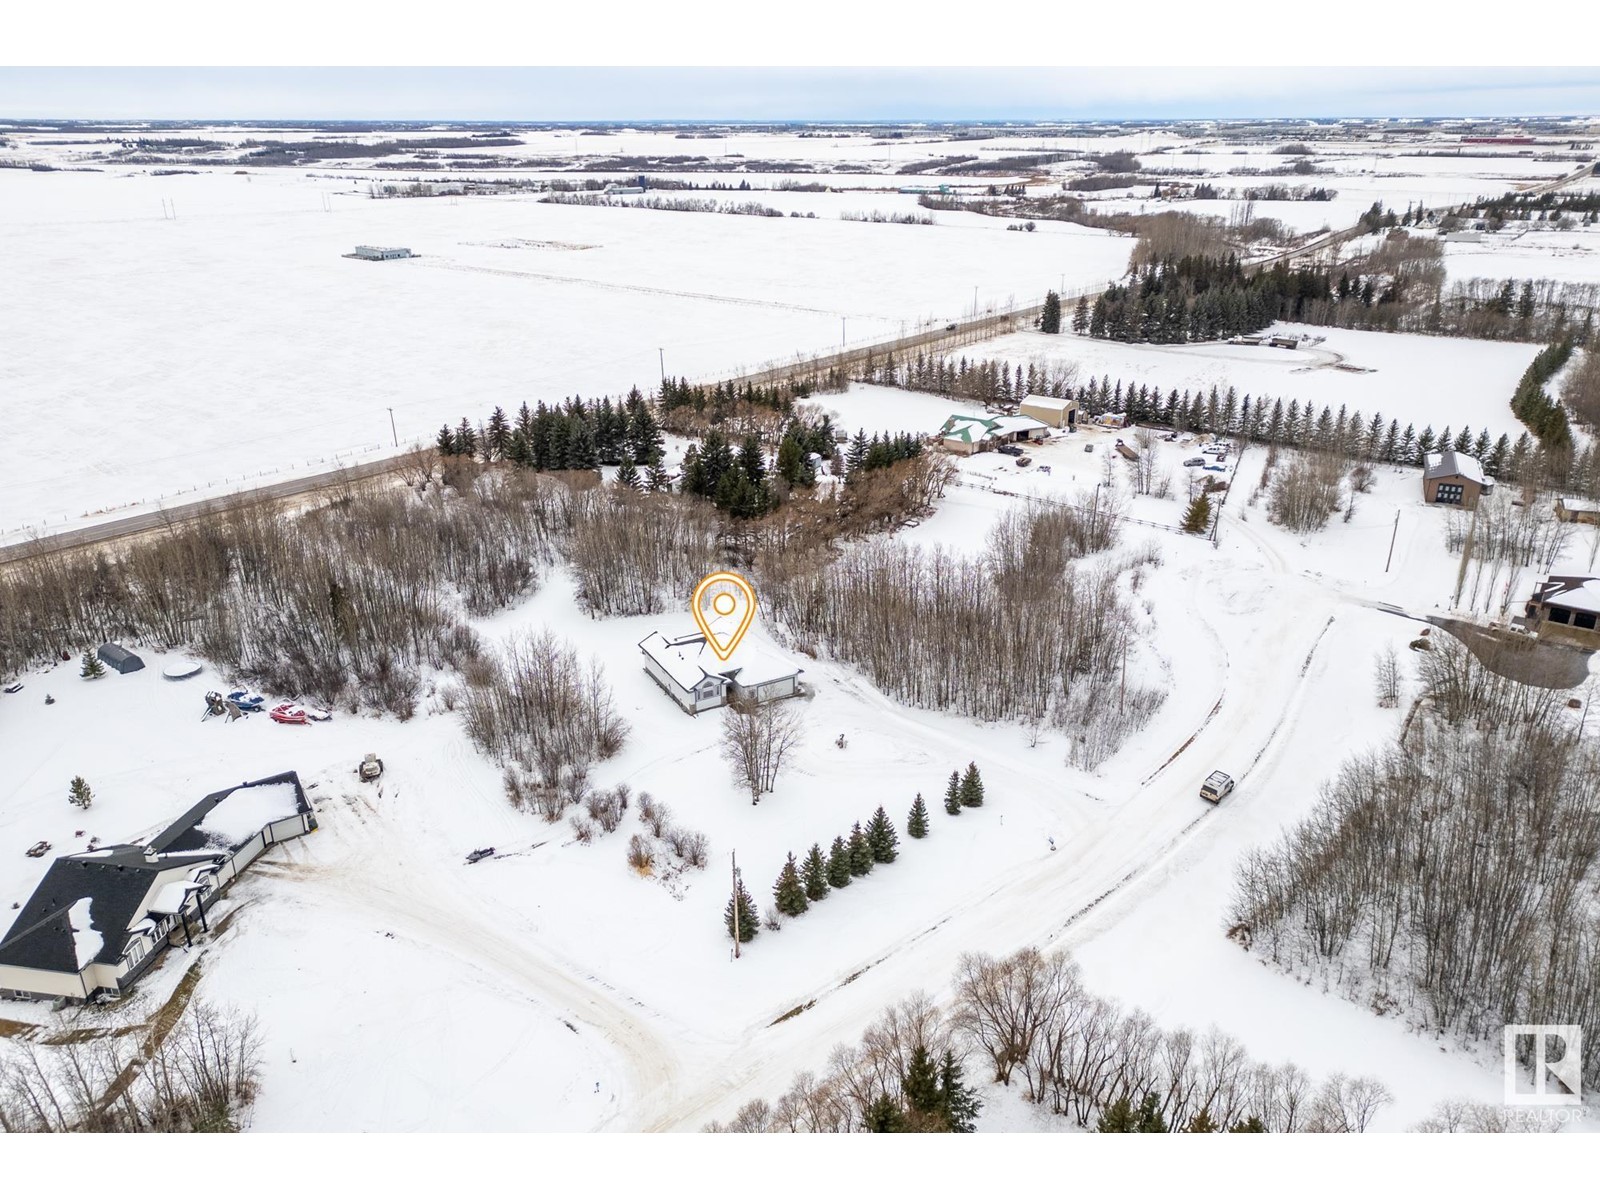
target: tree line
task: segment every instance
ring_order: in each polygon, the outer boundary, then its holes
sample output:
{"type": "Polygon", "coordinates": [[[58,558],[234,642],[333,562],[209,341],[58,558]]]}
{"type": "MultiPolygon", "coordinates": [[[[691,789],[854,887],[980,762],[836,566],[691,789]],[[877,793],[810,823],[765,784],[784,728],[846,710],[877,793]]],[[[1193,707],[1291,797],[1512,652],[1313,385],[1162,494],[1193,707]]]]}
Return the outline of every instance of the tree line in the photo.
{"type": "Polygon", "coordinates": [[[1557,693],[1512,682],[1490,671],[1459,644],[1420,652],[1422,696],[1427,700],[1400,743],[1356,755],[1325,785],[1314,811],[1273,845],[1252,852],[1238,865],[1231,915],[1235,936],[1289,971],[1323,977],[1356,1001],[1413,1015],[1432,1029],[1496,1043],[1505,1023],[1578,1023],[1585,1029],[1584,1086],[1600,1088],[1600,918],[1593,901],[1600,884],[1600,756],[1569,719],[1557,693]]]}
{"type": "Polygon", "coordinates": [[[1016,1080],[1025,1101],[1100,1132],[1363,1132],[1393,1097],[1382,1081],[1334,1073],[1319,1084],[1293,1062],[1275,1066],[1253,1061],[1238,1041],[1219,1030],[1164,1029],[1140,1009],[1127,1010],[1085,988],[1076,964],[1061,950],[1048,955],[1030,947],[1001,959],[983,953],[962,955],[952,982],[954,1001],[947,1010],[919,992],[884,1011],[855,1044],[834,1047],[824,1073],[802,1071],[776,1101],[747,1100],[728,1123],[714,1121],[705,1128],[712,1132],[879,1132],[970,1131],[981,1112],[982,1096],[963,1080],[967,1060],[976,1056],[994,1083],[1009,1088],[1016,1080]]]}

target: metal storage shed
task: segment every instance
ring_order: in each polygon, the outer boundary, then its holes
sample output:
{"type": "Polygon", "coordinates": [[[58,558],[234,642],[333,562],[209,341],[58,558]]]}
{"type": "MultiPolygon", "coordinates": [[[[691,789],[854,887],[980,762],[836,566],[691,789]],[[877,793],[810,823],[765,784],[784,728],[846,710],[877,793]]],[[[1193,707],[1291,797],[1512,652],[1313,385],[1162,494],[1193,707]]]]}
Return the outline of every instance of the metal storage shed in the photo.
{"type": "Polygon", "coordinates": [[[146,666],[140,657],[118,644],[109,642],[98,648],[97,657],[109,667],[121,674],[131,673],[142,669],[146,666]]]}

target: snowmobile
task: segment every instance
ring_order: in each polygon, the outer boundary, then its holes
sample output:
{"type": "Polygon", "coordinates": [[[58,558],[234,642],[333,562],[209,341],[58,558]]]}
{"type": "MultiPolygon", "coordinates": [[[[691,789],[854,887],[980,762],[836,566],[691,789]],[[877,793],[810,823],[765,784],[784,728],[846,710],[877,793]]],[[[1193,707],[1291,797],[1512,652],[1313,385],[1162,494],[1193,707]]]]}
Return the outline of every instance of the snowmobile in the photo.
{"type": "Polygon", "coordinates": [[[383,774],[384,766],[382,761],[375,753],[367,753],[357,768],[358,777],[364,782],[376,781],[383,774]]]}

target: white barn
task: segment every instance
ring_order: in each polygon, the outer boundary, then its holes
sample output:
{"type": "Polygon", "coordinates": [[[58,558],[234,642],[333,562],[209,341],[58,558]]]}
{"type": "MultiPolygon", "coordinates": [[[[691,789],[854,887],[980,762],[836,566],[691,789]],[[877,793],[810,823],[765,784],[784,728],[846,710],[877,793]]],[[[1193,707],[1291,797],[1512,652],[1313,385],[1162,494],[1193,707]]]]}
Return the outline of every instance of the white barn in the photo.
{"type": "Polygon", "coordinates": [[[23,999],[65,998],[79,1001],[120,994],[158,960],[160,950],[180,939],[190,943],[196,931],[209,931],[206,913],[236,876],[270,845],[314,831],[317,823],[296,772],[288,772],[211,794],[145,844],[116,845],[57,858],[0,942],[0,997],[23,999]]]}
{"type": "Polygon", "coordinates": [[[654,632],[639,643],[646,673],[686,712],[692,715],[742,699],[752,699],[759,703],[796,696],[803,690],[799,677],[804,670],[788,660],[752,646],[741,645],[727,661],[720,660],[699,631],[673,635],[654,632]]]}

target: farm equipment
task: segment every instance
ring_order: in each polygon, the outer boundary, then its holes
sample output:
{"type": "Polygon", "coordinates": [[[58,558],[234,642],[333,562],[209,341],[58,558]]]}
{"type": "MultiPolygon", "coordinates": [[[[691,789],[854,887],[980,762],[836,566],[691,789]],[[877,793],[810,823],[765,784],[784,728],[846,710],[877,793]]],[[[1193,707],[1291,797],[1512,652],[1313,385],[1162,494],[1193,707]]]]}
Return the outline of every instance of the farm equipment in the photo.
{"type": "Polygon", "coordinates": [[[1121,439],[1117,439],[1115,443],[1115,449],[1118,454],[1131,461],[1137,461],[1139,457],[1137,450],[1130,446],[1121,439]]]}
{"type": "Polygon", "coordinates": [[[367,753],[357,768],[357,774],[361,781],[366,782],[376,781],[383,774],[384,768],[382,760],[375,753],[367,753]]]}
{"type": "Polygon", "coordinates": [[[41,858],[52,849],[52,843],[43,840],[36,843],[25,852],[27,857],[34,858],[41,858]]]}

